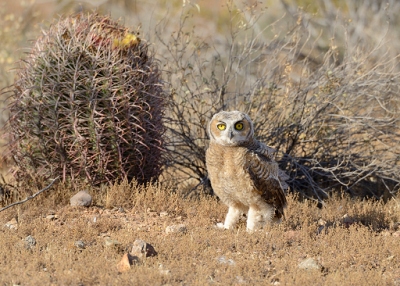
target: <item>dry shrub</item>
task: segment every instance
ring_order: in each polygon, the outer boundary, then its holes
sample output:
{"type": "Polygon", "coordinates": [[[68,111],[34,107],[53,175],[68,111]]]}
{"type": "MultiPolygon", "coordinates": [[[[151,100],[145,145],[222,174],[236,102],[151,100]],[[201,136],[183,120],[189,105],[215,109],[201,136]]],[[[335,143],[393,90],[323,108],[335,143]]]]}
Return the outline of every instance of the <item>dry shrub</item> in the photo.
{"type": "Polygon", "coordinates": [[[87,14],[83,13],[57,20],[37,40],[27,56],[20,63],[16,81],[12,87],[9,128],[12,138],[10,150],[17,167],[15,173],[18,181],[30,181],[39,182],[52,176],[61,176],[63,180],[84,178],[94,185],[121,180],[125,178],[143,183],[155,180],[161,173],[163,141],[162,137],[164,130],[162,120],[164,105],[164,99],[158,66],[145,41],[140,39],[137,32],[133,32],[107,17],[91,13],[87,14]]]}
{"type": "MultiPolygon", "coordinates": [[[[329,192],[343,190],[354,195],[382,197],[388,198],[398,190],[400,159],[398,123],[399,119],[399,74],[398,58],[394,46],[386,45],[390,38],[374,38],[359,32],[359,24],[367,18],[355,17],[353,22],[347,20],[347,15],[354,16],[359,9],[365,9],[364,17],[380,15],[400,9],[399,5],[393,2],[387,11],[385,5],[375,6],[368,1],[360,6],[349,6],[347,12],[337,10],[333,4],[326,6],[322,18],[294,8],[283,1],[293,18],[290,27],[284,28],[285,18],[267,25],[262,21],[268,14],[256,5],[245,7],[239,10],[230,1],[224,9],[230,14],[230,29],[225,38],[218,36],[205,38],[195,32],[199,29],[191,24],[197,6],[184,7],[180,16],[179,29],[168,30],[169,20],[165,19],[157,28],[157,45],[169,87],[170,100],[167,112],[167,145],[169,153],[165,176],[179,184],[183,182],[193,186],[195,181],[207,186],[207,173],[204,162],[208,140],[205,129],[208,120],[216,111],[237,109],[247,112],[255,123],[257,136],[266,143],[276,148],[280,165],[291,177],[290,183],[291,189],[308,197],[316,197],[319,201],[327,197],[329,192]],[[323,23],[320,34],[314,31],[323,23]],[[271,40],[265,37],[272,34],[271,40]]],[[[385,25],[389,31],[395,23],[390,23],[385,25]]]]}
{"type": "Polygon", "coordinates": [[[205,126],[212,114],[222,109],[240,109],[249,113],[257,125],[256,135],[266,143],[278,149],[277,158],[282,166],[291,176],[291,189],[309,197],[326,198],[329,192],[343,190],[356,195],[366,195],[386,198],[398,191],[398,141],[398,100],[395,96],[398,92],[398,24],[397,16],[400,6],[396,1],[363,1],[359,3],[340,1],[269,1],[266,10],[262,3],[254,1],[248,7],[240,1],[230,1],[218,10],[218,21],[200,19],[201,14],[211,13],[205,4],[192,5],[189,0],[184,2],[174,1],[165,6],[152,3],[138,7],[111,0],[104,2],[106,9],[125,4],[124,14],[129,21],[134,21],[136,13],[143,13],[149,7],[169,7],[169,13],[153,31],[151,22],[165,12],[156,10],[152,17],[137,18],[148,26],[148,37],[154,45],[158,58],[162,64],[169,94],[169,105],[166,114],[168,129],[165,139],[168,150],[164,175],[165,180],[173,180],[179,189],[189,192],[198,184],[209,191],[204,155],[208,142],[205,126]]]}

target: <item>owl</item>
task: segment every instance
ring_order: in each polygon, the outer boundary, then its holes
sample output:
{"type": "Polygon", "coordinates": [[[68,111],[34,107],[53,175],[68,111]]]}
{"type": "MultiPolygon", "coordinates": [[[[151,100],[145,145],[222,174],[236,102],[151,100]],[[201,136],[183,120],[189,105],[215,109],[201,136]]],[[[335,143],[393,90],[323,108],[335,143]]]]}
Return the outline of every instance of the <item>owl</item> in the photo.
{"type": "Polygon", "coordinates": [[[222,227],[228,229],[232,228],[243,214],[247,214],[247,228],[249,232],[262,228],[268,222],[280,222],[287,204],[285,191],[288,187],[285,181],[289,178],[287,174],[279,168],[273,157],[275,150],[258,141],[254,137],[254,129],[252,121],[248,115],[239,111],[221,111],[213,116],[208,125],[208,132],[210,139],[209,147],[206,152],[206,164],[209,178],[213,189],[216,194],[228,207],[228,212],[224,223],[222,227]]]}

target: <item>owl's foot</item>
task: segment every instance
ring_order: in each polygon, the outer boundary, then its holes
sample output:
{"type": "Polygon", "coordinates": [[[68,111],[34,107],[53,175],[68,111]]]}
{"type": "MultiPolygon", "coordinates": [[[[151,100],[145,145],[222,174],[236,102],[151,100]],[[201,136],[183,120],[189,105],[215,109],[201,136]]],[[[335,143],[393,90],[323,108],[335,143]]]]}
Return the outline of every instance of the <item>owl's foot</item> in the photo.
{"type": "Polygon", "coordinates": [[[223,227],[226,229],[230,229],[234,227],[238,221],[240,216],[242,213],[242,211],[238,208],[230,206],[224,222],[223,227]]]}
{"type": "Polygon", "coordinates": [[[274,210],[274,209],[271,205],[267,204],[260,204],[262,205],[252,206],[250,207],[248,212],[247,225],[247,231],[250,232],[250,233],[263,228],[266,224],[271,223],[272,218],[272,214],[274,210]]]}

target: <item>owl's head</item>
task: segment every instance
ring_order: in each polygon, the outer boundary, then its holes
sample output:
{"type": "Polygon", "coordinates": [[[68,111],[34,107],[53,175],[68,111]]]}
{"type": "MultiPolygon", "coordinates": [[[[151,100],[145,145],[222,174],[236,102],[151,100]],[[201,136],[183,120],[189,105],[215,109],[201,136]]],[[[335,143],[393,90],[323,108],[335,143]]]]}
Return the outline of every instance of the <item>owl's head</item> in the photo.
{"type": "Polygon", "coordinates": [[[208,127],[208,131],[210,138],[211,142],[214,142],[224,146],[239,146],[247,142],[253,138],[254,132],[253,124],[249,116],[243,112],[237,111],[222,111],[215,114],[210,121],[208,127]]]}

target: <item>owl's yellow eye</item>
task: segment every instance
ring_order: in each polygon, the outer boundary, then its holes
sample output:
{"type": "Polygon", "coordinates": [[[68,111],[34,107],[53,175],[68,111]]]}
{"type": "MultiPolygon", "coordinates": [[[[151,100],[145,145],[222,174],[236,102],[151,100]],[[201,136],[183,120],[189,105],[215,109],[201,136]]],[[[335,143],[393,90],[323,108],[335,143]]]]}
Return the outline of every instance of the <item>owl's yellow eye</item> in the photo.
{"type": "Polygon", "coordinates": [[[235,129],[238,130],[242,130],[244,126],[243,127],[243,123],[239,122],[235,124],[235,129]]]}
{"type": "Polygon", "coordinates": [[[217,128],[222,131],[226,129],[226,125],[224,124],[219,124],[218,123],[217,128]]]}

